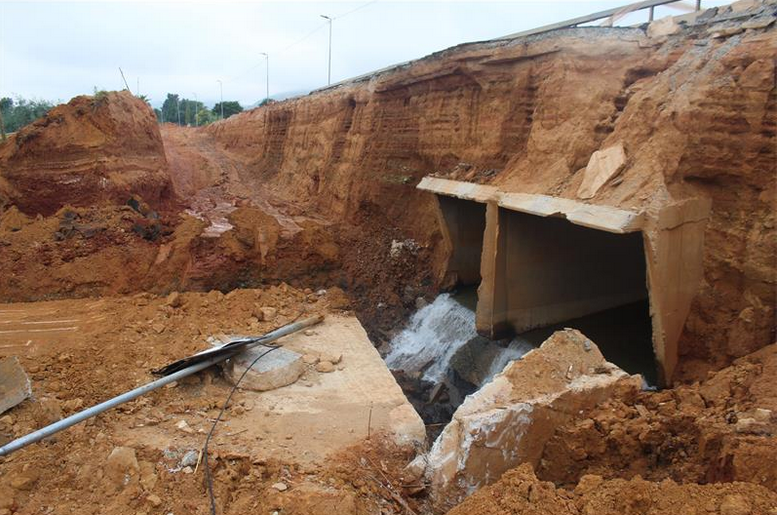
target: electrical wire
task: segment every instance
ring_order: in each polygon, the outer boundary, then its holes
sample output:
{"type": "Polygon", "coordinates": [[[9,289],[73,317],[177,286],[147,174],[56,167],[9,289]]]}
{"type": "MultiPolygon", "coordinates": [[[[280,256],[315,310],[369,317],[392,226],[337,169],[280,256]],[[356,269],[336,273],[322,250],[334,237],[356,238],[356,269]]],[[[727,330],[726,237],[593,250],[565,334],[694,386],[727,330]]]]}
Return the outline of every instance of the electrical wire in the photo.
{"type": "Polygon", "coordinates": [[[240,383],[252,367],[263,357],[271,352],[282,347],[279,346],[271,346],[263,344],[262,345],[270,348],[255,358],[249,366],[244,371],[231,390],[227,398],[218,415],[214,421],[205,441],[202,452],[208,493],[209,494],[211,509],[211,515],[216,515],[216,502],[213,490],[213,481],[208,460],[208,445],[215,430],[217,424],[226,410],[233,395],[237,389],[240,383]]]}
{"type": "MultiPolygon", "coordinates": [[[[217,425],[227,408],[232,397],[242,380],[255,364],[263,357],[275,350],[281,348],[281,345],[273,346],[265,344],[259,344],[269,349],[255,358],[243,372],[231,390],[206,437],[202,451],[203,467],[204,465],[208,493],[210,501],[210,508],[211,515],[216,515],[216,502],[213,490],[213,481],[208,460],[208,446],[217,425]]],[[[297,321],[305,312],[301,311],[290,323],[297,321]]]]}

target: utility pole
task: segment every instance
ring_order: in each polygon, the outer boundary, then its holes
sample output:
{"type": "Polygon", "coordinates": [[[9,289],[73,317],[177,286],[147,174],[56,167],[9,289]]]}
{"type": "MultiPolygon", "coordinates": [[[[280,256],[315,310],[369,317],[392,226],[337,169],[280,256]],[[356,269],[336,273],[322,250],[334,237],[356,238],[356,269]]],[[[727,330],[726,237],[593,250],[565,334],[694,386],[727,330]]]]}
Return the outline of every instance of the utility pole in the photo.
{"type": "Polygon", "coordinates": [[[223,98],[223,85],[221,80],[216,80],[219,84],[220,88],[220,103],[221,117],[222,121],[224,119],[223,98]]]}
{"type": "Polygon", "coordinates": [[[266,53],[262,52],[261,55],[265,56],[266,62],[266,105],[269,101],[269,55],[266,53]]]}
{"type": "Polygon", "coordinates": [[[331,67],[332,45],[332,18],[328,16],[324,15],[319,15],[328,21],[329,25],[329,35],[328,58],[328,85],[332,84],[331,83],[331,67]]]}

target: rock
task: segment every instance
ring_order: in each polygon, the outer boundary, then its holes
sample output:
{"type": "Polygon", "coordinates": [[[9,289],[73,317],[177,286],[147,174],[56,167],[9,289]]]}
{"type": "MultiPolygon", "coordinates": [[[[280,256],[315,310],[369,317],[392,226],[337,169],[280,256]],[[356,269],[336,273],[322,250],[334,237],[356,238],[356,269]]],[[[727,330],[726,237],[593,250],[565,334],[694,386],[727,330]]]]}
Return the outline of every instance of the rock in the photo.
{"type": "Polygon", "coordinates": [[[182,300],[181,295],[177,292],[172,292],[166,297],[165,304],[173,308],[179,308],[182,304],[182,300]]]}
{"type": "Polygon", "coordinates": [[[762,17],[748,20],[742,23],[740,27],[744,29],[760,29],[768,27],[776,21],[776,16],[771,16],[769,17],[762,17]]]}
{"type": "Polygon", "coordinates": [[[74,412],[80,410],[84,405],[83,399],[79,398],[75,398],[64,402],[62,406],[66,412],[74,412]]]}
{"type": "MultiPolygon", "coordinates": [[[[293,383],[305,372],[305,365],[300,354],[285,348],[279,348],[259,359],[251,368],[240,383],[242,388],[259,391],[266,391],[276,389],[293,383]]],[[[254,348],[243,352],[222,365],[227,379],[235,384],[244,372],[258,356],[266,351],[266,349],[254,348]]]]}
{"type": "Polygon", "coordinates": [[[608,363],[594,343],[587,352],[583,345],[588,339],[577,330],[556,331],[539,349],[531,350],[520,360],[514,361],[477,392],[467,397],[436,441],[427,457],[426,474],[434,503],[458,502],[474,489],[497,480],[504,472],[525,462],[537,467],[545,444],[557,427],[569,421],[579,412],[593,407],[611,397],[616,389],[640,391],[642,384],[641,376],[630,376],[614,365],[608,363]]]}
{"type": "Polygon", "coordinates": [[[154,494],[150,494],[150,495],[146,497],[146,501],[150,503],[152,506],[157,507],[161,506],[162,502],[162,499],[158,496],[154,494]]]}
{"type": "Polygon", "coordinates": [[[176,428],[183,432],[187,433],[188,434],[192,434],[195,432],[194,431],[185,420],[181,420],[176,424],[176,428]]]}
{"type": "Polygon", "coordinates": [[[190,466],[185,466],[181,471],[185,474],[192,474],[194,471],[192,467],[190,466]]]}
{"type": "Polygon", "coordinates": [[[196,450],[188,450],[184,455],[180,461],[179,464],[180,467],[195,466],[197,465],[199,454],[196,450]]]}
{"type": "Polygon", "coordinates": [[[675,34],[681,31],[680,24],[675,20],[673,16],[668,16],[654,21],[650,23],[647,29],[647,33],[648,37],[653,39],[662,38],[675,34]]]}
{"type": "Polygon", "coordinates": [[[425,307],[429,304],[423,297],[419,297],[415,299],[415,306],[417,310],[419,310],[425,307]]]}
{"type": "Polygon", "coordinates": [[[751,508],[747,499],[741,495],[736,494],[734,495],[727,495],[723,500],[720,507],[720,515],[751,515],[751,508]]]}
{"type": "Polygon", "coordinates": [[[288,487],[285,483],[281,482],[277,482],[279,483],[275,483],[270,487],[276,490],[281,492],[285,491],[289,488],[288,487]]]}
{"type": "Polygon", "coordinates": [[[155,468],[154,464],[150,462],[143,461],[139,462],[140,468],[140,483],[144,490],[149,491],[153,489],[157,482],[158,478],[155,468]]]}
{"type": "Polygon", "coordinates": [[[129,447],[115,447],[107,458],[105,469],[105,476],[114,486],[119,487],[127,485],[133,477],[138,475],[140,470],[134,449],[129,447]]]}
{"type": "Polygon", "coordinates": [[[38,479],[37,475],[33,470],[28,470],[15,475],[11,475],[9,483],[13,489],[25,491],[31,490],[34,486],[38,479]]]}
{"type": "Polygon", "coordinates": [[[599,150],[593,153],[585,170],[582,182],[577,192],[577,196],[582,199],[588,199],[594,197],[601,187],[619,172],[623,167],[626,162],[626,156],[622,142],[616,144],[603,150],[599,150]]]}
{"type": "Polygon", "coordinates": [[[327,352],[319,354],[319,361],[324,362],[329,362],[333,364],[339,364],[342,359],[342,353],[333,353],[327,352]]]}
{"type": "Polygon", "coordinates": [[[307,365],[314,365],[318,363],[319,359],[317,356],[310,354],[306,354],[302,356],[303,363],[307,365]]]}
{"type": "Polygon", "coordinates": [[[317,372],[324,373],[329,373],[334,371],[335,369],[334,364],[328,361],[320,361],[316,366],[315,368],[317,372]]]}
{"type": "Polygon", "coordinates": [[[272,321],[276,316],[277,312],[276,308],[264,306],[255,308],[252,314],[260,321],[272,321]]]}
{"type": "Polygon", "coordinates": [[[305,330],[304,333],[305,336],[311,336],[315,335],[315,332],[312,330],[305,330]]]}
{"type": "Polygon", "coordinates": [[[14,356],[0,359],[0,414],[17,405],[26,399],[30,397],[32,391],[30,381],[24,370],[19,363],[17,358],[14,356]]]}
{"type": "Polygon", "coordinates": [[[36,408],[34,414],[35,419],[39,426],[43,426],[51,424],[60,420],[63,418],[62,410],[58,401],[54,399],[42,399],[36,408]]]}
{"type": "Polygon", "coordinates": [[[151,325],[152,329],[158,334],[162,334],[165,330],[165,326],[162,322],[158,322],[151,325]]]}

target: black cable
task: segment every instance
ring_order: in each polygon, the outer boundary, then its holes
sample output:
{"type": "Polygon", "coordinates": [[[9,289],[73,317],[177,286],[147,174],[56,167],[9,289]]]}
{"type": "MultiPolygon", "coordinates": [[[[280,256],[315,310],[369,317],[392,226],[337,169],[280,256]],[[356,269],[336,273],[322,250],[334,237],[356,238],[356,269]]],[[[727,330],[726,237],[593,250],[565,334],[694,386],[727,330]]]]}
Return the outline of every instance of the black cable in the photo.
{"type": "MultiPolygon", "coordinates": [[[[228,396],[217,417],[214,421],[205,441],[202,452],[203,456],[203,464],[205,471],[207,486],[211,507],[211,515],[216,515],[216,504],[215,497],[213,493],[213,481],[208,461],[208,445],[217,425],[228,406],[231,398],[237,389],[240,383],[251,368],[264,356],[277,349],[281,348],[281,346],[272,346],[260,343],[263,347],[269,347],[269,349],[256,357],[244,371],[235,383],[228,396]]],[[[302,310],[290,323],[297,321],[304,313],[302,310]]]]}
{"type": "Polygon", "coordinates": [[[267,345],[263,344],[262,345],[270,348],[255,358],[242,374],[231,390],[217,417],[214,421],[205,441],[203,448],[203,463],[205,471],[207,485],[211,506],[211,515],[216,515],[216,503],[213,491],[213,481],[208,461],[208,445],[217,425],[228,406],[232,396],[245,376],[258,360],[273,351],[282,347],[276,346],[271,347],[267,345]]]}

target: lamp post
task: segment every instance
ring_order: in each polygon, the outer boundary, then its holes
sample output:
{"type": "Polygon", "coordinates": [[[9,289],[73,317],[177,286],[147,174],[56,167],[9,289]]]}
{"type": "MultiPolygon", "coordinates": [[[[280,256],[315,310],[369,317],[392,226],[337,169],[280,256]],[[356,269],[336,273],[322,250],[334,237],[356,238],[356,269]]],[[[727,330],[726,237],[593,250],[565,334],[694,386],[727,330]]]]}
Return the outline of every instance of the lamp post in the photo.
{"type": "Polygon", "coordinates": [[[328,16],[324,15],[319,15],[328,21],[329,25],[329,34],[328,57],[328,85],[332,84],[331,83],[331,66],[332,34],[332,18],[328,16]]]}
{"type": "Polygon", "coordinates": [[[264,52],[260,53],[265,57],[266,61],[266,103],[270,102],[269,101],[269,55],[264,52]]]}
{"type": "Polygon", "coordinates": [[[219,84],[220,88],[220,103],[221,117],[222,121],[224,119],[223,100],[223,85],[221,80],[216,80],[219,84]]]}

